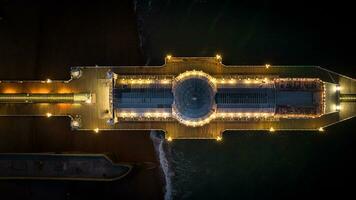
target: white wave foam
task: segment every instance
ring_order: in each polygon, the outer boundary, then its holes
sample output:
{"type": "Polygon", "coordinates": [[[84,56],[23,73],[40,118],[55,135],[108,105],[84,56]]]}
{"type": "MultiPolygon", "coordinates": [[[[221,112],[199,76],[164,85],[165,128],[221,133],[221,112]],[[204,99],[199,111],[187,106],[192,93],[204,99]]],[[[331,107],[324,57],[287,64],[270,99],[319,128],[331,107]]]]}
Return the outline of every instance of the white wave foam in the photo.
{"type": "Polygon", "coordinates": [[[153,142],[156,153],[157,153],[160,164],[161,169],[162,169],[165,181],[165,190],[164,199],[167,200],[171,200],[172,198],[172,191],[173,193],[172,186],[172,173],[170,169],[169,161],[168,161],[164,146],[165,142],[165,140],[159,137],[158,133],[155,131],[151,131],[150,136],[150,137],[153,142]]]}

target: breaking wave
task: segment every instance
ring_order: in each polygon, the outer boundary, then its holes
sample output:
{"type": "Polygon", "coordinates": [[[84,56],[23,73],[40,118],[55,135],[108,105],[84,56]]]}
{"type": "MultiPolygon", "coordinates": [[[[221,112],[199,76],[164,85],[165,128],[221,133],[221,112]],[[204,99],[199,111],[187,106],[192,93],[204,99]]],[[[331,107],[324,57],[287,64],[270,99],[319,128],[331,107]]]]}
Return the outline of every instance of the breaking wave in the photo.
{"type": "Polygon", "coordinates": [[[168,156],[168,146],[160,133],[156,131],[151,131],[150,136],[150,137],[153,142],[153,144],[159,160],[160,166],[162,170],[165,182],[165,189],[164,200],[168,200],[172,199],[172,195],[173,191],[172,186],[172,179],[173,173],[171,169],[170,163],[167,154],[168,156]]]}

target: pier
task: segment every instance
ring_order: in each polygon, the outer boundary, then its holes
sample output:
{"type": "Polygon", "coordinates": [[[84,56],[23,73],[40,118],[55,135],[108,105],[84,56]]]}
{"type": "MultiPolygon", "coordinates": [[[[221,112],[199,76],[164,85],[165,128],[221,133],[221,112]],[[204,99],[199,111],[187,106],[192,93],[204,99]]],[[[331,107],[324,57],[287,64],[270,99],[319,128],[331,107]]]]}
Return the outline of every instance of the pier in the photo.
{"type": "Polygon", "coordinates": [[[268,130],[272,132],[300,130],[321,131],[326,127],[355,116],[356,112],[355,96],[356,92],[356,80],[316,66],[273,66],[269,65],[249,66],[227,66],[223,64],[221,56],[211,57],[180,57],[166,56],[164,66],[128,66],[72,67],[71,80],[38,80],[34,81],[18,80],[0,80],[0,116],[70,117],[72,129],[76,131],[90,130],[97,134],[102,130],[160,130],[165,132],[165,136],[168,140],[179,139],[221,139],[224,131],[229,130],[268,130]]]}

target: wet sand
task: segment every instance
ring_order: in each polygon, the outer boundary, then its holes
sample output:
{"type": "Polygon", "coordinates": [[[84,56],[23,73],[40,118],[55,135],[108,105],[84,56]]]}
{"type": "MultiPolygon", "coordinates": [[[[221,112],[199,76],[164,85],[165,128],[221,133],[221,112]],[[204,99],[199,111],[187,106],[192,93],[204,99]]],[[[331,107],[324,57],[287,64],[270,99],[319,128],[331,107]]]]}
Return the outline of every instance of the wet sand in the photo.
{"type": "MultiPolygon", "coordinates": [[[[12,79],[25,80],[50,78],[55,79],[69,79],[69,66],[84,65],[138,65],[143,63],[143,58],[140,52],[136,27],[136,21],[132,3],[128,1],[117,1],[101,3],[97,1],[90,3],[86,1],[37,1],[31,3],[24,1],[6,1],[0,4],[3,18],[0,22],[0,79],[12,79]]],[[[69,125],[69,118],[9,117],[0,117],[0,152],[71,152],[94,153],[108,153],[115,161],[133,163],[137,166],[130,175],[119,181],[108,183],[97,183],[54,181],[0,181],[0,192],[3,196],[9,196],[13,198],[26,199],[48,198],[55,199],[98,197],[133,199],[163,199],[163,180],[153,145],[148,132],[131,132],[103,131],[97,134],[93,132],[71,132],[69,125]],[[151,165],[156,167],[150,170],[151,165]]]]}

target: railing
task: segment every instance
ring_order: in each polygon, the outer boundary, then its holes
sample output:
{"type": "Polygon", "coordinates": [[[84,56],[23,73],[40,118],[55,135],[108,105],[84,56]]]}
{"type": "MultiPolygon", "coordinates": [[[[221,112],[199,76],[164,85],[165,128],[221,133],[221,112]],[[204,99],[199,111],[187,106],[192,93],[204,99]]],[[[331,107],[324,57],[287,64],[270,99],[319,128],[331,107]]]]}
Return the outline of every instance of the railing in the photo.
{"type": "Polygon", "coordinates": [[[85,93],[67,93],[63,94],[55,93],[46,94],[38,93],[18,93],[14,94],[0,94],[0,103],[66,103],[85,102],[90,103],[91,99],[91,94],[85,93]]]}

